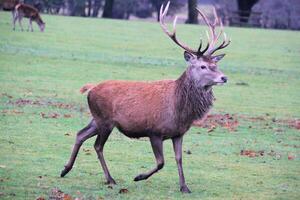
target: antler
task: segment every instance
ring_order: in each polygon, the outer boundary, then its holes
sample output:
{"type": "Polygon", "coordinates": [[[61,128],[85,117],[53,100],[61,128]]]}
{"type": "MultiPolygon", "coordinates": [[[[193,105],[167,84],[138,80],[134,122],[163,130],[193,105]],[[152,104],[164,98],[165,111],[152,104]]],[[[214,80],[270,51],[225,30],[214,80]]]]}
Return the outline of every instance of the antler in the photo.
{"type": "Polygon", "coordinates": [[[199,13],[205,22],[208,26],[210,30],[210,37],[207,32],[208,42],[208,43],[206,47],[202,50],[201,51],[202,45],[202,40],[200,40],[200,44],[198,49],[196,50],[193,49],[189,47],[185,44],[179,41],[176,36],[176,28],[177,16],[175,16],[175,18],[173,22],[173,30],[171,33],[168,29],[167,26],[164,22],[164,19],[168,11],[170,3],[170,1],[169,0],[167,4],[165,7],[161,6],[160,11],[160,25],[164,32],[179,46],[185,50],[195,55],[199,56],[203,56],[204,54],[209,55],[211,55],[218,50],[224,48],[230,44],[230,40],[227,40],[225,32],[223,30],[223,26],[222,22],[218,16],[217,15],[215,8],[214,9],[215,20],[213,24],[209,22],[209,21],[205,15],[197,8],[196,8],[199,13]],[[224,36],[224,41],[217,47],[215,47],[216,44],[223,32],[224,36]],[[220,24],[221,29],[218,35],[215,30],[218,23],[220,24]]]}
{"type": "Polygon", "coordinates": [[[173,22],[173,30],[171,33],[168,29],[167,26],[164,22],[164,19],[168,11],[170,3],[170,1],[169,0],[167,4],[164,9],[162,4],[160,11],[160,18],[159,16],[160,21],[160,25],[164,32],[179,46],[185,50],[189,52],[198,56],[202,56],[207,49],[208,49],[208,44],[207,47],[202,51],[201,52],[202,42],[203,41],[200,41],[200,45],[198,49],[199,50],[195,50],[189,47],[185,44],[179,41],[176,36],[176,28],[177,16],[175,16],[175,18],[173,22]]]}
{"type": "Polygon", "coordinates": [[[222,20],[218,17],[215,7],[213,7],[213,10],[215,18],[214,22],[212,23],[208,20],[205,14],[200,11],[200,9],[196,8],[199,13],[209,28],[210,32],[210,37],[207,31],[207,34],[209,46],[208,49],[206,53],[207,55],[211,55],[218,50],[227,47],[230,43],[231,42],[228,38],[227,40],[226,34],[224,31],[222,20]],[[216,44],[223,32],[224,38],[224,39],[222,43],[217,47],[215,47],[216,44]],[[219,23],[220,25],[220,31],[217,35],[216,32],[216,27],[219,23]]]}

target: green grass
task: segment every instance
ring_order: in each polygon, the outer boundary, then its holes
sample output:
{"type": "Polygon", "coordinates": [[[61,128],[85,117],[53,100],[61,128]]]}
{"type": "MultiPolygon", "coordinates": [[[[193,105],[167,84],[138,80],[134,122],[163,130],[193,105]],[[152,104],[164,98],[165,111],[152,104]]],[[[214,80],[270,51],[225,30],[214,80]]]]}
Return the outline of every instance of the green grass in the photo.
{"type": "MultiPolygon", "coordinates": [[[[73,196],[82,196],[86,198],[124,199],[297,199],[300,195],[300,132],[283,124],[274,123],[271,119],[291,119],[300,117],[300,32],[253,29],[226,28],[226,32],[232,39],[232,44],[225,51],[227,55],[219,66],[229,78],[229,82],[226,86],[214,88],[216,100],[213,113],[228,113],[249,116],[264,116],[268,113],[267,122],[239,120],[239,126],[236,132],[230,132],[220,127],[208,134],[205,129],[192,128],[184,138],[184,150],[190,150],[192,154],[184,154],[184,168],[187,184],[194,193],[183,196],[178,190],[178,175],[170,140],[166,141],[164,147],[166,162],[165,168],[146,181],[137,183],[132,180],[139,173],[154,167],[154,158],[148,140],[131,140],[114,130],[105,147],[105,154],[110,170],[118,185],[111,189],[104,185],[104,178],[101,167],[93,150],[93,139],[85,143],[83,148],[91,150],[90,156],[81,150],[72,172],[65,178],[59,178],[60,172],[69,157],[76,133],[81,128],[88,122],[89,116],[81,108],[87,109],[86,97],[79,94],[78,89],[87,82],[97,82],[109,79],[144,80],[152,80],[176,78],[185,70],[185,64],[182,54],[182,50],[175,46],[162,32],[157,23],[136,22],[43,15],[46,25],[46,32],[30,32],[12,31],[10,13],[0,12],[0,126],[0,199],[34,199],[41,196],[47,197],[51,189],[57,187],[73,196]],[[266,152],[275,151],[277,156],[266,155],[262,157],[251,158],[238,155],[242,149],[262,150],[266,152]],[[21,98],[40,101],[43,105],[16,105],[11,103],[21,98]],[[72,109],[56,108],[47,104],[48,101],[73,105],[72,109]],[[59,113],[60,117],[53,119],[42,118],[41,114],[59,113]],[[126,188],[130,191],[125,194],[118,194],[120,188],[126,188]],[[237,82],[246,82],[250,86],[239,86],[237,82]],[[288,160],[288,155],[296,156],[294,160],[288,160]],[[71,118],[64,118],[62,114],[70,114],[71,118]],[[266,124],[272,127],[267,129],[266,124]]],[[[204,33],[205,27],[199,26],[178,25],[179,38],[196,47],[200,35],[204,33]]]]}

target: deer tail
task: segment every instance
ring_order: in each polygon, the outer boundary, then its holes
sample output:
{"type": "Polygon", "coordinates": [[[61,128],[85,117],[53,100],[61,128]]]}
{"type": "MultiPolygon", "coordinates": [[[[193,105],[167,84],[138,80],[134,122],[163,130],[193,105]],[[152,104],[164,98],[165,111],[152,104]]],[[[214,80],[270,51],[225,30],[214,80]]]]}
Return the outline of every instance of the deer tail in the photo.
{"type": "Polygon", "coordinates": [[[84,94],[84,93],[89,91],[93,89],[96,85],[96,84],[89,83],[80,88],[80,93],[84,94]]]}

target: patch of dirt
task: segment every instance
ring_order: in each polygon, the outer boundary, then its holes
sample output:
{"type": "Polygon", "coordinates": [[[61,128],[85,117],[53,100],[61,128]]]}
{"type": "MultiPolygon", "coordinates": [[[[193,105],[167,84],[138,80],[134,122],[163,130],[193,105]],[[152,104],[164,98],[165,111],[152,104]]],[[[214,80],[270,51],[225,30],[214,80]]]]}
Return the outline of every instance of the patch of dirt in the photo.
{"type": "Polygon", "coordinates": [[[70,195],[63,192],[59,189],[58,188],[54,188],[50,191],[49,198],[51,200],[71,200],[73,199],[71,195],[70,197],[70,195]]]}
{"type": "Polygon", "coordinates": [[[12,99],[14,97],[6,93],[1,93],[1,96],[8,97],[6,98],[12,99]]]}
{"type": "Polygon", "coordinates": [[[61,102],[45,101],[39,100],[35,100],[19,98],[20,99],[14,100],[16,101],[9,100],[9,102],[8,103],[13,105],[21,107],[22,106],[32,105],[41,106],[49,106],[61,109],[74,109],[76,105],[63,103],[61,102]]]}
{"type": "MultiPolygon", "coordinates": [[[[300,130],[300,119],[277,119],[273,118],[267,113],[266,115],[253,117],[249,116],[232,114],[215,114],[207,115],[206,119],[197,120],[193,122],[193,126],[196,126],[209,129],[206,131],[209,133],[214,131],[217,127],[221,127],[226,129],[231,132],[236,131],[239,125],[239,120],[243,119],[241,120],[252,122],[257,122],[264,123],[264,129],[273,129],[273,125],[282,126],[288,126],[289,128],[293,128],[299,130],[300,130]]],[[[279,128],[274,129],[276,132],[282,132],[283,130],[279,128]]],[[[251,126],[247,127],[249,128],[249,129],[254,127],[251,126]]]]}
{"type": "MultiPolygon", "coordinates": [[[[255,157],[270,156],[274,158],[272,159],[276,159],[278,160],[282,158],[284,156],[281,153],[277,152],[276,152],[273,150],[272,150],[268,152],[267,152],[263,150],[256,151],[247,149],[248,150],[241,150],[240,153],[241,156],[246,156],[251,158],[255,157]]],[[[290,154],[287,156],[288,160],[292,160],[295,159],[295,156],[290,154]]]]}
{"type": "Polygon", "coordinates": [[[264,156],[265,154],[266,153],[262,150],[258,151],[248,150],[241,150],[240,155],[245,156],[251,157],[255,157],[264,156]]]}
{"type": "Polygon", "coordinates": [[[23,114],[25,112],[17,110],[13,109],[14,110],[2,110],[1,112],[2,114],[13,115],[23,114]]]}
{"type": "Polygon", "coordinates": [[[55,112],[51,113],[47,113],[41,112],[40,115],[41,117],[46,119],[50,118],[54,119],[61,118],[70,118],[73,116],[70,114],[62,114],[64,115],[55,112]]]}
{"type": "Polygon", "coordinates": [[[199,120],[194,122],[193,125],[208,129],[208,132],[213,132],[215,128],[220,127],[222,127],[228,130],[229,131],[236,131],[237,128],[239,124],[238,120],[236,115],[224,114],[213,114],[211,115],[207,115],[206,119],[204,120],[199,120]]]}

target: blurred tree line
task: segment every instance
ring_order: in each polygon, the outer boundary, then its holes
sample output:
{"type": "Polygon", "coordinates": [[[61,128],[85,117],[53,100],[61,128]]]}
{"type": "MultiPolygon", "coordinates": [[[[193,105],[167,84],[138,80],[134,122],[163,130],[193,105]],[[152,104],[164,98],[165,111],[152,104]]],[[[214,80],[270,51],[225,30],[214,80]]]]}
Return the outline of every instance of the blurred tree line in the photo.
{"type": "MultiPolygon", "coordinates": [[[[220,17],[222,18],[224,24],[233,26],[237,25],[242,26],[253,26],[269,28],[295,29],[300,30],[300,0],[170,0],[171,2],[169,12],[172,16],[177,10],[187,5],[187,11],[186,23],[194,24],[198,24],[198,13],[195,8],[196,8],[198,4],[214,4],[220,17]]],[[[41,12],[51,14],[59,14],[72,16],[91,17],[97,17],[123,19],[128,19],[132,16],[140,18],[146,18],[155,16],[159,20],[159,11],[162,4],[166,4],[168,0],[0,0],[0,6],[5,10],[12,10],[16,4],[16,2],[23,2],[34,6],[41,12]]]]}
{"type": "MultiPolygon", "coordinates": [[[[40,12],[52,14],[60,14],[72,16],[93,17],[113,18],[120,19],[129,19],[131,15],[141,18],[151,17],[154,11],[156,14],[158,20],[159,16],[159,10],[162,3],[166,3],[168,0],[23,0],[24,3],[32,5],[37,8],[40,12]]],[[[185,5],[184,0],[171,0],[170,12],[173,12],[185,5]]],[[[4,1],[11,1],[9,0],[1,0],[4,1]]]]}

